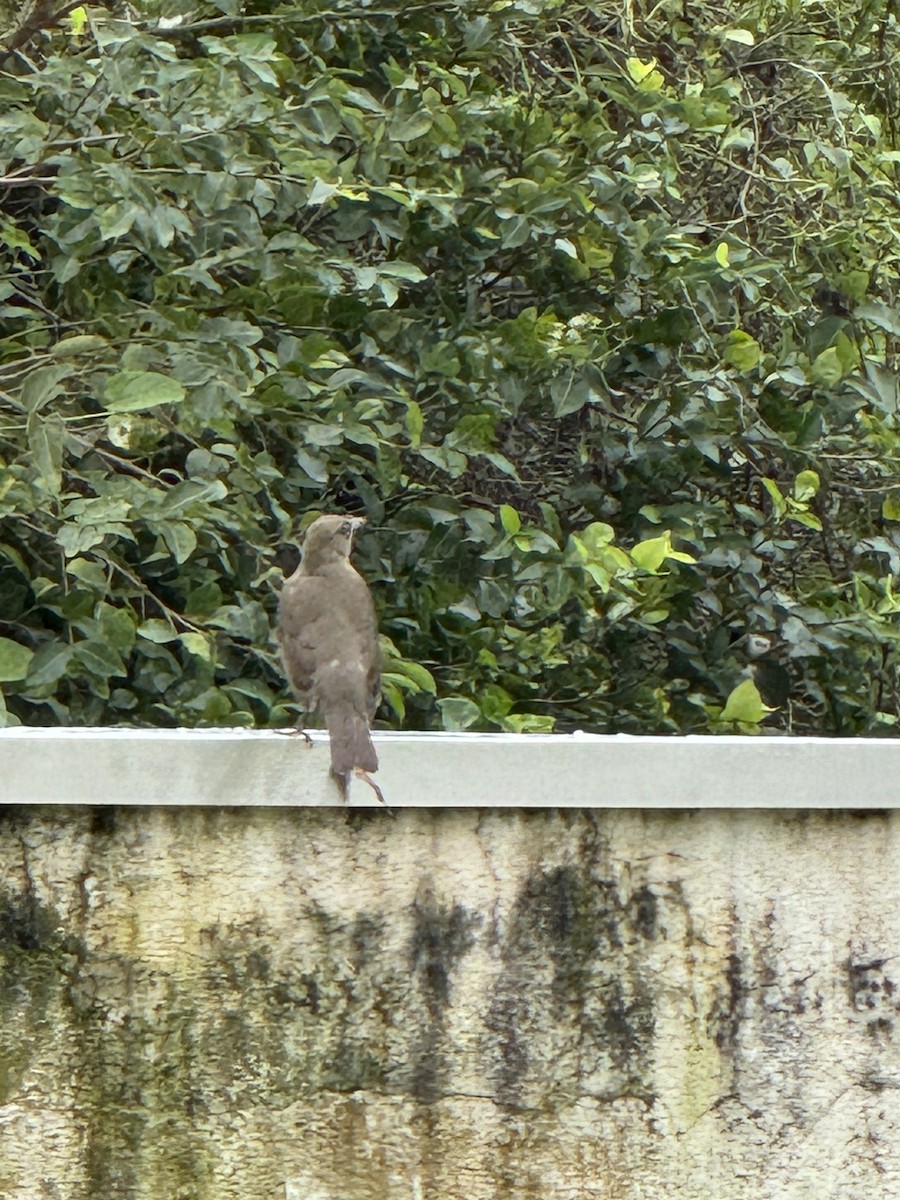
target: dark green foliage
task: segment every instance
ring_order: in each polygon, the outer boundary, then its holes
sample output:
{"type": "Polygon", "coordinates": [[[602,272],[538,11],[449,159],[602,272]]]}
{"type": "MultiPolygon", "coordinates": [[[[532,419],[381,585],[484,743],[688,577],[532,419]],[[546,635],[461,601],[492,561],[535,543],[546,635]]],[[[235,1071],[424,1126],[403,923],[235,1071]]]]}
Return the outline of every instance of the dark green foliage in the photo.
{"type": "Polygon", "coordinates": [[[8,722],[286,724],[291,716],[270,636],[276,588],[305,514],[329,508],[367,514],[359,564],[374,587],[386,641],[386,721],[419,727],[650,732],[774,729],[841,734],[882,733],[897,720],[897,611],[891,580],[900,567],[897,389],[898,29],[888,4],[614,5],[505,0],[499,3],[238,5],[170,2],[81,11],[8,54],[0,81],[0,457],[0,670],[8,722]]]}

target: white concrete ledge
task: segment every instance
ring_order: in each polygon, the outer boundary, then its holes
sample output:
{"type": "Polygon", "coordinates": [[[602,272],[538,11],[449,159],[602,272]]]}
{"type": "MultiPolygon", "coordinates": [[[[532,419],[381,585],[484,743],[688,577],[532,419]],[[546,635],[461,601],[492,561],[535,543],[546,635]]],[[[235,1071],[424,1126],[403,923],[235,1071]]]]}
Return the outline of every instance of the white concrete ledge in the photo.
{"type": "MultiPolygon", "coordinates": [[[[638,737],[583,735],[503,735],[380,732],[374,735],[381,763],[377,778],[390,807],[890,808],[900,806],[900,740],[754,737],[638,737]]],[[[336,806],[343,803],[329,772],[327,735],[313,732],[314,745],[270,731],[229,730],[43,729],[19,727],[0,731],[0,804],[336,806]]],[[[350,800],[353,807],[377,804],[373,791],[355,780],[350,800]]]]}

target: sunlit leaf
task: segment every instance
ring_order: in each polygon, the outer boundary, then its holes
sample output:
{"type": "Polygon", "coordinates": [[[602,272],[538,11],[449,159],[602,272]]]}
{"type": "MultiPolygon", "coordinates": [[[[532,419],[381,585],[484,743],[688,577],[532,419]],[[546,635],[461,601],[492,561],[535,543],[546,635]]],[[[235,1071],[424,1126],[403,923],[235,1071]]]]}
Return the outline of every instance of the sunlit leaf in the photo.
{"type": "Polygon", "coordinates": [[[742,330],[733,330],[725,339],[722,356],[723,362],[736,367],[739,371],[746,372],[753,370],[760,363],[761,351],[758,341],[749,334],[742,330]]]}
{"type": "Polygon", "coordinates": [[[521,527],[521,519],[515,509],[508,505],[504,504],[499,507],[499,514],[502,526],[505,532],[509,535],[514,535],[518,533],[521,527]]]}
{"type": "Polygon", "coordinates": [[[109,412],[131,412],[143,410],[166,404],[178,404],[185,398],[186,391],[183,385],[173,378],[154,371],[125,370],[113,375],[107,382],[104,390],[105,406],[109,412]]]}
{"type": "Polygon", "coordinates": [[[755,682],[751,679],[746,679],[732,690],[721,713],[720,720],[724,722],[736,722],[744,724],[758,724],[767,715],[775,710],[763,703],[760,693],[755,682]]]}
{"type": "Polygon", "coordinates": [[[808,501],[818,493],[820,486],[820,476],[815,470],[804,470],[799,473],[794,481],[793,494],[795,499],[802,502],[808,501]]]}

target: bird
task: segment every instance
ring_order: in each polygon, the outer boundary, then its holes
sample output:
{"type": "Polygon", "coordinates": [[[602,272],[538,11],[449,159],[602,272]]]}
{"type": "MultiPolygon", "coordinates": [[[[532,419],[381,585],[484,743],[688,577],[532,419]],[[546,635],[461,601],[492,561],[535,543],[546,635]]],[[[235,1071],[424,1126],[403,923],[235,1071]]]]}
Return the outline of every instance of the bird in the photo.
{"type": "MultiPolygon", "coordinates": [[[[365,523],[365,518],[324,513],[313,521],[303,538],[301,565],[284,582],[278,605],[277,632],[283,666],[295,696],[306,714],[318,710],[324,715],[330,739],[331,771],[346,802],[351,775],[356,775],[372,787],[380,803],[386,804],[381,789],[369,774],[378,769],[378,760],[369,729],[381,695],[377,620],[373,600],[366,582],[349,561],[354,535],[365,523]]],[[[302,716],[296,727],[306,739],[302,716]]]]}

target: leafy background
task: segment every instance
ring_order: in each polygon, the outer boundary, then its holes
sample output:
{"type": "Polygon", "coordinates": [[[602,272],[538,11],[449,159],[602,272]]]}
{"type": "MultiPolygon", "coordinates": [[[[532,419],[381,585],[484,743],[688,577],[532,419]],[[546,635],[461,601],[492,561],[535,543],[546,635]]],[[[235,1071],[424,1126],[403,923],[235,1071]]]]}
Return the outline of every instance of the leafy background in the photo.
{"type": "Polygon", "coordinates": [[[0,674],[6,723],[285,725],[293,715],[270,635],[279,584],[304,521],[323,509],[366,514],[358,564],[373,585],[385,640],[385,723],[415,728],[693,732],[891,733],[897,719],[900,505],[898,407],[898,15],[885,1],[578,4],[556,0],[267,4],[180,0],[66,8],[43,2],[0,7],[0,674]]]}

